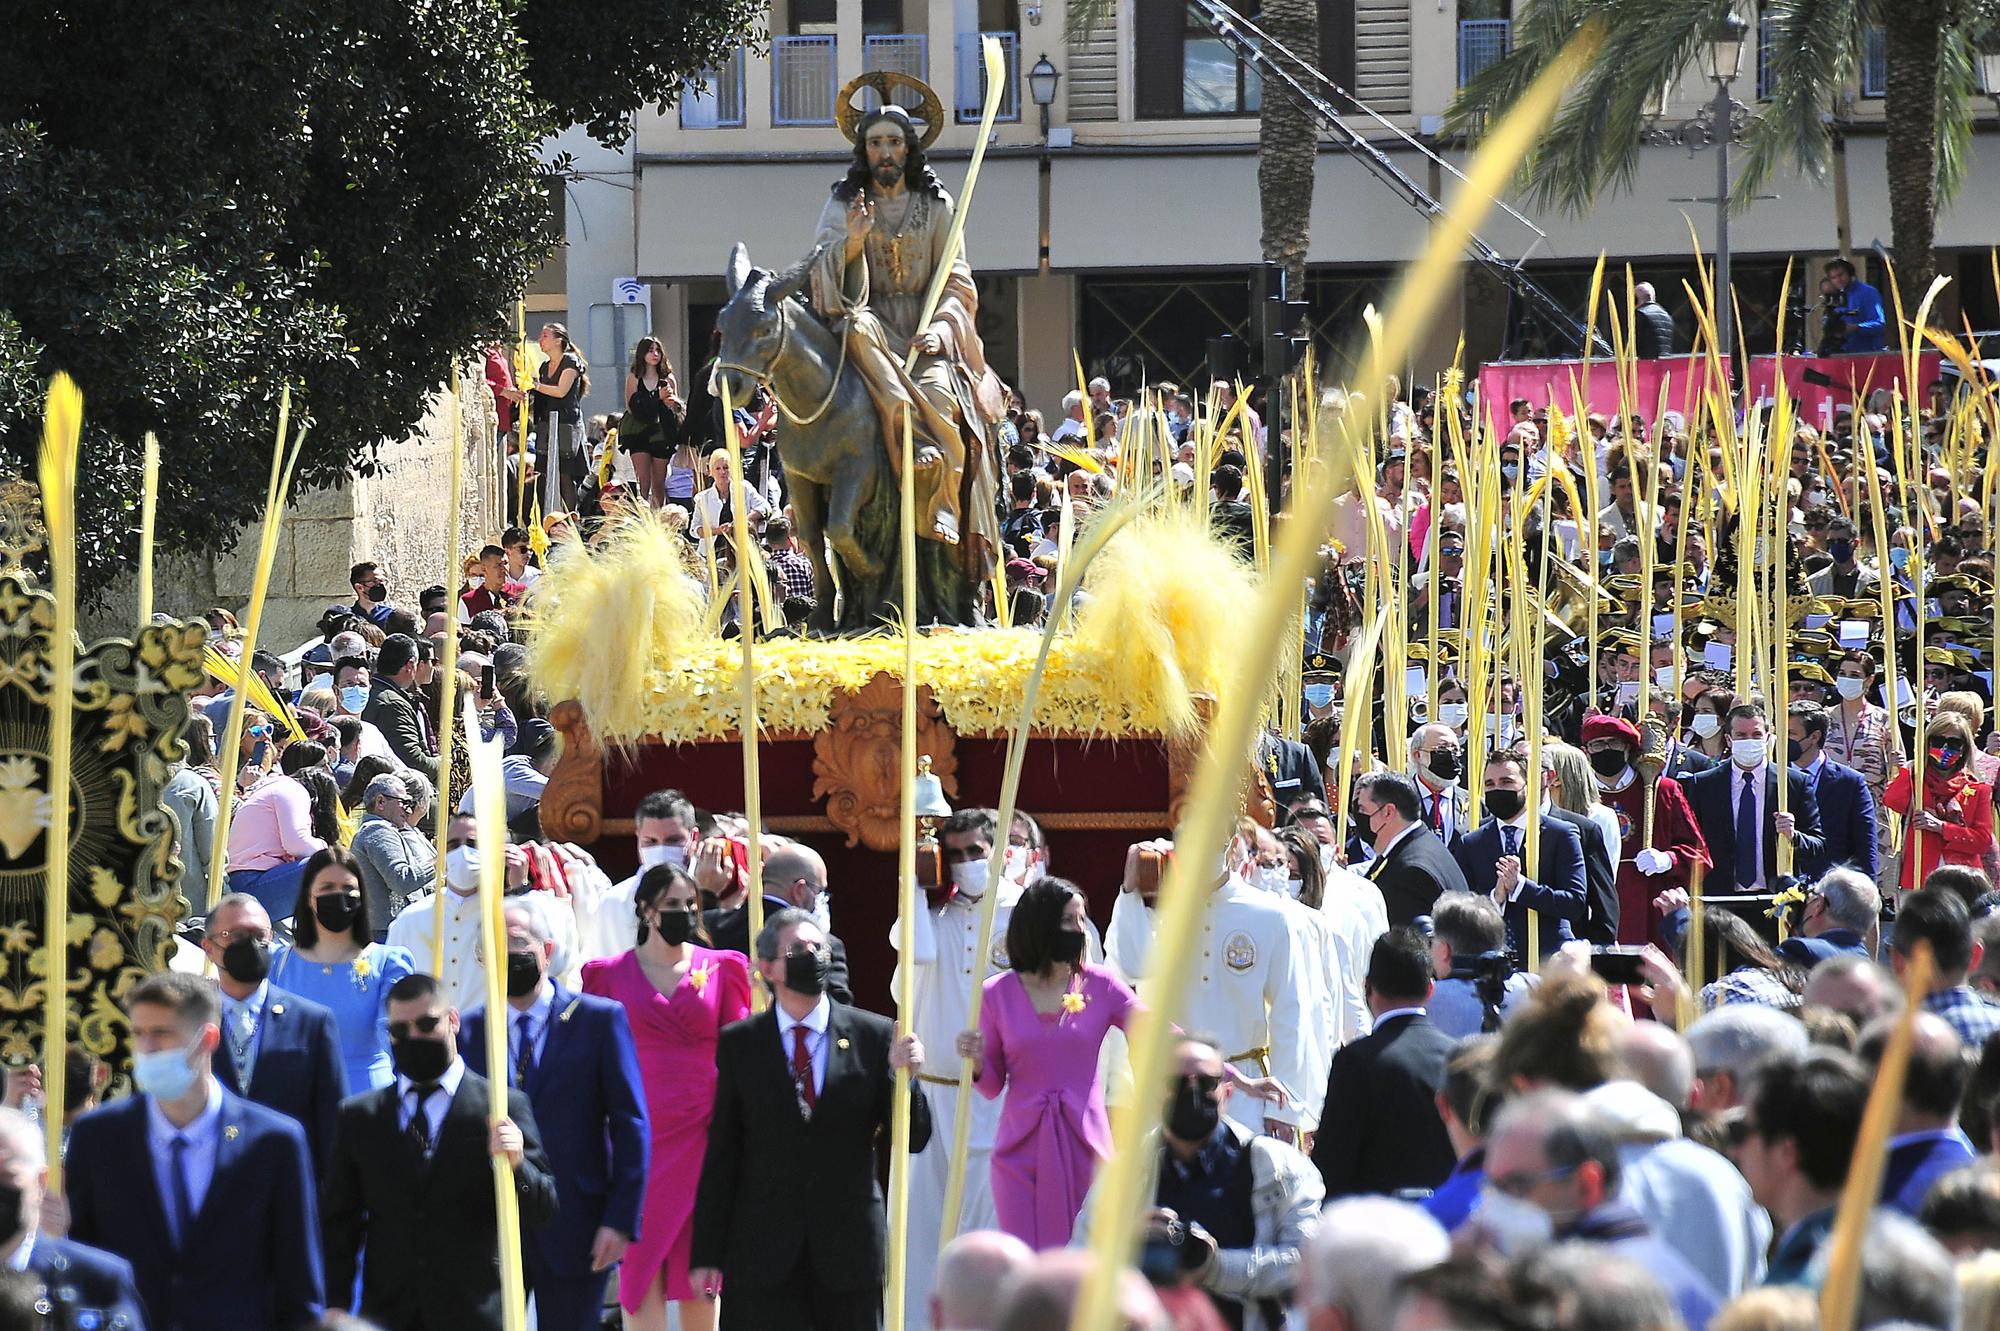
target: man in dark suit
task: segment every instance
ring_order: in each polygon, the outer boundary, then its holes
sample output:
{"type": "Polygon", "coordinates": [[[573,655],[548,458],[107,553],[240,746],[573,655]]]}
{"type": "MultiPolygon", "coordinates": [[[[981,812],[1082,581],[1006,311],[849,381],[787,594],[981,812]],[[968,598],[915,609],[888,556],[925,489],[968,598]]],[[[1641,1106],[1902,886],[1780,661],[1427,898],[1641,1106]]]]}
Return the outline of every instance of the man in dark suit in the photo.
{"type": "Polygon", "coordinates": [[[42,1127],[15,1109],[0,1109],[0,1231],[0,1264],[31,1273],[41,1285],[41,1295],[51,1306],[49,1326],[62,1328],[92,1326],[125,1331],[143,1331],[147,1324],[130,1263],[113,1254],[38,1232],[47,1182],[46,1145],[42,1127]]]}
{"type": "Polygon", "coordinates": [[[304,1132],[291,1118],[225,1091],[210,1070],[221,1037],[219,1005],[214,985],[197,976],[165,971],[140,981],[126,997],[138,1093],[83,1117],[73,1126],[65,1171],[71,1238],[129,1260],[154,1331],[285,1331],[316,1324],[323,1309],[322,1265],[315,1227],[315,1184],[304,1132]]]}
{"type": "Polygon", "coordinates": [[[1877,810],[1862,772],[1828,758],[1823,749],[1827,729],[1825,709],[1819,704],[1801,701],[1789,706],[1787,720],[1792,763],[1811,786],[1818,809],[1825,844],[1817,855],[1797,857],[1796,869],[1801,878],[1816,879],[1832,868],[1853,867],[1873,879],[1878,876],[1877,810]]]}
{"type": "Polygon", "coordinates": [[[1483,775],[1484,807],[1491,813],[1476,828],[1458,835],[1450,849],[1472,892],[1489,896],[1504,912],[1508,949],[1523,958],[1529,954],[1529,914],[1540,917],[1536,931],[1539,955],[1544,956],[1575,936],[1573,926],[1583,921],[1587,903],[1580,837],[1570,826],[1542,811],[1538,817],[1538,862],[1533,876],[1528,873],[1526,854],[1528,829],[1524,759],[1505,749],[1488,755],[1483,775]]]}
{"type": "MultiPolygon", "coordinates": [[[[558,1197],[556,1217],[546,1228],[523,1236],[525,1277],[542,1331],[598,1331],[608,1273],[638,1233],[648,1165],[649,1128],[635,1048],[623,1004],[561,988],[548,977],[555,947],[548,921],[532,898],[513,898],[506,904],[509,1082],[527,1094],[544,1138],[558,1197]]],[[[476,1074],[487,1075],[486,1012],[482,1006],[465,1014],[461,1042],[466,1063],[476,1074]]]]}
{"type": "Polygon", "coordinates": [[[347,1092],[338,1025],[329,1009],[268,983],[273,926],[263,904],[247,893],[225,895],[207,915],[202,949],[217,969],[221,1001],[221,1038],[214,1057],[217,1076],[227,1089],[294,1119],[304,1129],[317,1178],[323,1174],[338,1107],[347,1092]]]}
{"type": "Polygon", "coordinates": [[[1338,1050],[1333,1059],[1312,1158],[1325,1181],[1326,1198],[1434,1187],[1450,1175],[1457,1158],[1436,1106],[1454,1041],[1430,1022],[1425,1010],[1433,988],[1433,962],[1428,941],[1415,927],[1393,927],[1373,944],[1367,980],[1367,999],[1375,1020],[1370,1034],[1338,1050]]]}
{"type": "Polygon", "coordinates": [[[1366,871],[1383,895],[1389,923],[1393,926],[1410,924],[1428,912],[1431,903],[1444,891],[1469,891],[1464,875],[1440,839],[1420,820],[1422,805],[1415,784],[1406,776],[1394,773],[1372,773],[1357,781],[1353,808],[1357,832],[1371,840],[1375,855],[1366,871]]]}
{"type": "Polygon", "coordinates": [[[1325,785],[1320,766],[1311,749],[1303,743],[1262,732],[1257,740],[1256,759],[1259,770],[1270,787],[1276,820],[1281,826],[1297,807],[1309,799],[1324,805],[1325,785]]]}
{"type": "MultiPolygon", "coordinates": [[[[816,919],[829,951],[829,971],[825,984],[826,993],[836,1004],[853,1004],[845,946],[830,928],[828,873],[824,858],[803,843],[795,843],[767,854],[761,876],[766,922],[785,909],[802,909],[816,919]]],[[[704,926],[715,948],[751,956],[747,892],[732,903],[703,913],[704,926]]],[[[703,845],[693,873],[699,887],[709,888],[712,881],[730,882],[706,872],[701,859],[713,842],[703,845]]]]}
{"type": "Polygon", "coordinates": [[[1684,786],[1700,832],[1714,861],[1706,880],[1710,891],[1767,894],[1781,890],[1776,857],[1779,836],[1793,841],[1796,868],[1821,854],[1824,846],[1817,803],[1805,774],[1787,765],[1788,809],[1782,816],[1777,810],[1778,767],[1768,761],[1769,730],[1762,703],[1754,701],[1736,704],[1726,717],[1732,746],[1731,762],[1693,778],[1684,786]]]}
{"type": "Polygon", "coordinates": [[[917,1077],[924,1050],[914,1036],[897,1037],[889,1020],[831,1001],[824,990],[828,956],[825,932],[804,911],[786,910],[772,917],[757,940],[756,965],[775,995],[770,1010],[723,1029],[717,1047],[718,1082],[694,1213],[689,1279],[710,1298],[723,1291],[721,1331],[757,1331],[778,1326],[806,1331],[874,1331],[881,1323],[886,1244],[883,1198],[877,1181],[876,1142],[890,1136],[896,1068],[910,1069],[910,1151],[922,1151],[930,1138],[930,1114],[917,1077]]]}
{"type": "Polygon", "coordinates": [[[359,1313],[388,1331],[501,1331],[504,1317],[492,1157],[504,1154],[512,1168],[515,1197],[524,1234],[546,1225],[557,1213],[557,1194],[526,1094],[506,1091],[507,1115],[489,1126],[492,1087],[457,1056],[458,1013],[447,1005],[435,978],[419,973],[398,979],[388,993],[387,1014],[396,1081],[349,1099],[341,1105],[326,1182],[323,1216],[329,1285],[343,1294],[353,1287],[358,1256],[366,1243],[359,1313]]]}
{"type": "Polygon", "coordinates": [[[420,670],[417,641],[403,634],[389,634],[379,648],[371,695],[362,713],[362,719],[379,730],[399,763],[422,773],[435,784],[438,774],[438,759],[431,749],[428,722],[417,692],[420,670]]]}

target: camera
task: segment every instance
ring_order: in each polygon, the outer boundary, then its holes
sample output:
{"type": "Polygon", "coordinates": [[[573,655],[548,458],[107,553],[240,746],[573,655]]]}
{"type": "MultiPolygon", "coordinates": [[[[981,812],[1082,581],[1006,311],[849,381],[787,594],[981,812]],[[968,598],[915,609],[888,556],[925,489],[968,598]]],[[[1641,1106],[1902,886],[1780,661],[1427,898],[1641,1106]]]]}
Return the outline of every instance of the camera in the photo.
{"type": "Polygon", "coordinates": [[[1455,953],[1449,978],[1470,981],[1484,1011],[1482,1029],[1486,1032],[1498,1031],[1508,978],[1521,969],[1518,957],[1503,949],[1480,953],[1468,959],[1459,958],[1455,953]]]}
{"type": "Polygon", "coordinates": [[[1148,1238],[1141,1249],[1139,1270],[1150,1284],[1157,1286],[1179,1285],[1187,1273],[1198,1269],[1204,1264],[1213,1241],[1199,1224],[1174,1219],[1167,1222],[1164,1235],[1148,1238]]]}

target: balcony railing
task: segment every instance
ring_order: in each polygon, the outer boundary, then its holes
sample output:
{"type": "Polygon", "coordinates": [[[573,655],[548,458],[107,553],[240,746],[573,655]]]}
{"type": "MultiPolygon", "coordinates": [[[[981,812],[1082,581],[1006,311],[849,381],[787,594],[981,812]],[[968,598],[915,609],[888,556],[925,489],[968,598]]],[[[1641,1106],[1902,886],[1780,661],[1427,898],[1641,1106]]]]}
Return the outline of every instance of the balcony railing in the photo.
{"type": "Polygon", "coordinates": [[[1505,56],[1511,48],[1511,20],[1507,19],[1460,20],[1458,38],[1458,83],[1462,87],[1505,56]]]}
{"type": "Polygon", "coordinates": [[[774,36],[772,40],[772,124],[777,127],[833,125],[836,82],[836,39],[831,36],[774,36]]]}
{"type": "Polygon", "coordinates": [[[709,129],[741,127],[745,124],[744,89],[744,51],[740,46],[720,68],[706,70],[685,85],[680,100],[680,122],[683,129],[709,129]]]}
{"type": "MultiPolygon", "coordinates": [[[[864,71],[885,70],[904,74],[927,83],[927,35],[918,33],[870,34],[864,37],[864,71]]],[[[879,100],[871,90],[864,95],[864,105],[869,108],[879,105],[879,100]]],[[[910,99],[906,96],[901,99],[906,102],[910,99]]]]}
{"type": "Polygon", "coordinates": [[[1002,122],[1018,122],[1020,118],[1020,78],[1017,34],[1010,32],[962,33],[957,36],[956,101],[957,119],[961,122],[978,122],[984,107],[986,92],[982,39],[990,35],[1000,43],[1003,59],[1003,85],[996,120],[1002,122]]]}
{"type": "Polygon", "coordinates": [[[1885,28],[1880,25],[1871,25],[1865,30],[1860,82],[1862,97],[1879,98],[1886,96],[1886,71],[1887,61],[1885,28]]]}

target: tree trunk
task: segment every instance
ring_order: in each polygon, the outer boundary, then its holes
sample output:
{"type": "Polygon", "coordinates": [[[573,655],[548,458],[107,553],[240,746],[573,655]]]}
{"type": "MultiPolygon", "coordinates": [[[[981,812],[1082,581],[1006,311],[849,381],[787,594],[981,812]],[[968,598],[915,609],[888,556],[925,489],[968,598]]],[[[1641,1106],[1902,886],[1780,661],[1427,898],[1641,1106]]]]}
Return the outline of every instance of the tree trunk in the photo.
{"type": "MultiPolygon", "coordinates": [[[[1885,25],[1886,65],[1885,96],[1887,183],[1896,274],[1907,317],[1913,316],[1936,271],[1936,257],[1933,250],[1937,193],[1937,104],[1942,25],[1948,21],[1947,5],[1940,0],[1897,0],[1880,8],[1885,25]]],[[[1899,343],[1891,336],[1892,349],[1899,343]]]]}
{"type": "MultiPolygon", "coordinates": [[[[1260,128],[1258,177],[1262,233],[1261,248],[1264,259],[1283,264],[1296,290],[1303,292],[1318,131],[1307,105],[1281,79],[1269,78],[1263,86],[1260,128]]],[[[1277,42],[1307,61],[1317,62],[1320,50],[1318,0],[1266,0],[1257,22],[1277,42]]]]}

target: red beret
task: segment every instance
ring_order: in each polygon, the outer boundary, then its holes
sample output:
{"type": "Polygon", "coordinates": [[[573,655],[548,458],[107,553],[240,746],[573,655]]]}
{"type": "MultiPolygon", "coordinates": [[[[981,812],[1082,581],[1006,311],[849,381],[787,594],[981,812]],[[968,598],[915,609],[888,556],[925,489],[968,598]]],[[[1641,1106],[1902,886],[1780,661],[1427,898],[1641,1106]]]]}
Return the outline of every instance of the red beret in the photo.
{"type": "Polygon", "coordinates": [[[1636,725],[1622,717],[1600,713],[1592,713],[1585,718],[1582,725],[1582,740],[1586,743],[1596,739],[1607,738],[1619,739],[1636,749],[1641,746],[1641,737],[1636,725]]]}

